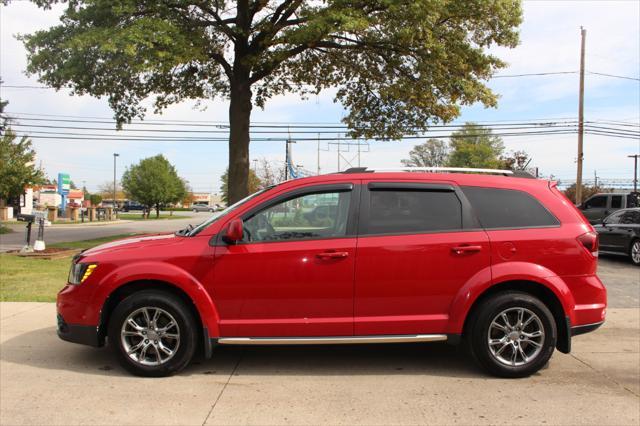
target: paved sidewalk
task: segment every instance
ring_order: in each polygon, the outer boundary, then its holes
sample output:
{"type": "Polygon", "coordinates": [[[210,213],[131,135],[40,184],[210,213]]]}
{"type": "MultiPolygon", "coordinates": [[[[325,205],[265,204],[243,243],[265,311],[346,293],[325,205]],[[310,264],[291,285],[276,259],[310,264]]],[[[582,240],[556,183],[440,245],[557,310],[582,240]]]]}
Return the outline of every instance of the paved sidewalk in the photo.
{"type": "Polygon", "coordinates": [[[607,323],[599,331],[574,338],[574,352],[570,355],[555,353],[548,367],[531,378],[518,380],[502,380],[483,375],[452,347],[441,344],[390,345],[323,347],[219,347],[211,361],[200,360],[178,376],[161,379],[145,379],[129,376],[117,365],[109,350],[89,348],[60,341],[55,334],[55,305],[43,303],[0,303],[0,424],[146,424],[393,424],[619,424],[638,425],[640,421],[640,316],[637,308],[610,309],[607,323]]]}

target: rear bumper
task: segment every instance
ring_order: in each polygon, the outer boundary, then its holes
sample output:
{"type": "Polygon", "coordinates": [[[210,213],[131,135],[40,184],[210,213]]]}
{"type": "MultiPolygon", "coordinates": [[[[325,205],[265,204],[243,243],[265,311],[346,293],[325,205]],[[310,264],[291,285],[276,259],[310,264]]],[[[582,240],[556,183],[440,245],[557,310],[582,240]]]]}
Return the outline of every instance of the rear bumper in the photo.
{"type": "Polygon", "coordinates": [[[57,317],[57,335],[63,340],[70,342],[96,347],[102,346],[96,326],[70,324],[66,323],[62,315],[58,314],[57,317]]]}
{"type": "Polygon", "coordinates": [[[604,324],[604,320],[600,322],[572,327],[571,328],[571,336],[575,336],[587,333],[594,331],[604,324]]]}

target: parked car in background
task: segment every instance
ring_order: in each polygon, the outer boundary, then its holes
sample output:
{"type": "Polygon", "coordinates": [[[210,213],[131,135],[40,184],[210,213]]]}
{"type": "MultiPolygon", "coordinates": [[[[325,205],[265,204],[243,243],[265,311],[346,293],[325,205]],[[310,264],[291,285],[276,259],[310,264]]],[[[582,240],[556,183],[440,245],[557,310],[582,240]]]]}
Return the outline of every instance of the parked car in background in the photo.
{"type": "Polygon", "coordinates": [[[135,211],[143,211],[145,207],[141,204],[135,201],[125,201],[122,206],[121,210],[122,212],[135,211]]]}
{"type": "Polygon", "coordinates": [[[216,207],[205,204],[193,204],[191,208],[193,212],[214,212],[216,207]]]}
{"type": "Polygon", "coordinates": [[[578,207],[589,222],[593,224],[602,223],[602,219],[617,210],[627,208],[640,207],[640,193],[635,192],[629,193],[601,193],[593,195],[582,203],[578,207]]]}
{"type": "Polygon", "coordinates": [[[345,172],[291,180],[255,193],[200,224],[169,235],[138,236],[105,244],[81,252],[72,259],[68,283],[57,295],[58,334],[64,340],[98,346],[108,343],[125,369],[142,376],[167,376],[186,367],[200,347],[206,357],[216,356],[216,345],[276,345],[441,342],[464,344],[473,359],[488,372],[503,377],[528,377],[546,365],[555,349],[568,354],[573,336],[593,331],[604,323],[607,305],[606,290],[596,274],[599,235],[553,183],[510,172],[467,169],[468,174],[410,172],[380,173],[354,168],[345,172]],[[330,206],[321,222],[310,226],[302,214],[318,206],[330,206]]]}
{"type": "Polygon", "coordinates": [[[640,208],[631,208],[619,210],[605,218],[602,224],[594,226],[600,237],[600,252],[603,253],[628,256],[635,265],[640,266],[640,208]]]}

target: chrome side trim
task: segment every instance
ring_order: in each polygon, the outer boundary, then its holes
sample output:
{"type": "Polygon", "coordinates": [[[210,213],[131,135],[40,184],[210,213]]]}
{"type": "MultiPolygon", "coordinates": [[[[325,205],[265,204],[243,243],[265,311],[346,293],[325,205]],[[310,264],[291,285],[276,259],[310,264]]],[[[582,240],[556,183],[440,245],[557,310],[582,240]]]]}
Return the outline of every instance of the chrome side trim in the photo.
{"type": "Polygon", "coordinates": [[[314,337],[227,337],[218,339],[218,343],[222,344],[237,345],[304,345],[327,344],[357,344],[380,343],[428,342],[443,341],[447,340],[447,334],[422,334],[418,335],[388,335],[366,336],[356,336],[314,337]]]}

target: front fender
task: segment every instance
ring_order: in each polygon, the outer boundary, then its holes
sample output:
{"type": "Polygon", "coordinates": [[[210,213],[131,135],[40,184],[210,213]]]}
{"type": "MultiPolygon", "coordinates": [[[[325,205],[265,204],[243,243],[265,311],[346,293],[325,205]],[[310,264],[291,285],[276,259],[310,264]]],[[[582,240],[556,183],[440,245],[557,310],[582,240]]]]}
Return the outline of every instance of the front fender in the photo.
{"type": "Polygon", "coordinates": [[[95,296],[104,303],[108,296],[125,284],[137,281],[159,281],[175,287],[187,294],[194,304],[210,337],[219,337],[219,316],[215,304],[202,284],[185,270],[175,265],[163,262],[149,261],[141,261],[127,264],[110,271],[99,283],[95,296]]]}
{"type": "Polygon", "coordinates": [[[487,268],[477,273],[461,287],[452,302],[450,308],[448,334],[459,334],[463,332],[464,322],[470,310],[479,297],[492,287],[505,282],[522,281],[534,282],[551,290],[562,305],[565,315],[569,315],[571,322],[575,320],[574,315],[575,301],[567,285],[563,280],[548,269],[536,264],[524,262],[506,262],[491,266],[489,274],[487,268]]]}

